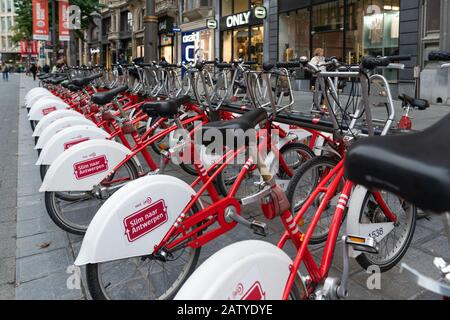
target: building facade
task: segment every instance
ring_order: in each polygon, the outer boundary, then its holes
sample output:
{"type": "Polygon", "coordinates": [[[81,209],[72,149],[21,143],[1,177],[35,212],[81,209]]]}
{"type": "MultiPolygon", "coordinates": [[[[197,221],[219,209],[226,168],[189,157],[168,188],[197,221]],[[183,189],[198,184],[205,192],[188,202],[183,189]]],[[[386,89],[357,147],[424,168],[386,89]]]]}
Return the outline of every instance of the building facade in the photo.
{"type": "MultiPolygon", "coordinates": [[[[438,97],[419,89],[421,83],[439,75],[441,81],[435,86],[448,86],[448,72],[440,70],[437,64],[428,62],[428,53],[435,49],[450,50],[450,26],[448,20],[450,13],[450,0],[155,0],[155,14],[158,19],[158,33],[155,40],[158,47],[158,58],[173,63],[187,62],[199,59],[229,61],[241,58],[261,64],[266,61],[289,61],[304,56],[311,57],[317,48],[323,48],[326,56],[334,56],[347,63],[357,63],[363,55],[410,55],[412,60],[405,62],[405,70],[384,70],[384,74],[391,83],[394,93],[403,92],[428,98],[434,102],[447,102],[449,94],[438,97]],[[208,20],[215,23],[208,25],[208,20]]],[[[101,18],[88,31],[88,44],[86,49],[88,60],[108,65],[122,59],[128,61],[145,55],[144,38],[145,0],[102,0],[107,7],[101,14],[101,18]]]]}
{"type": "Polygon", "coordinates": [[[17,45],[13,44],[11,38],[13,34],[12,29],[14,25],[15,21],[15,13],[14,0],[0,0],[0,61],[6,61],[13,62],[18,57],[19,49],[17,45]]]}

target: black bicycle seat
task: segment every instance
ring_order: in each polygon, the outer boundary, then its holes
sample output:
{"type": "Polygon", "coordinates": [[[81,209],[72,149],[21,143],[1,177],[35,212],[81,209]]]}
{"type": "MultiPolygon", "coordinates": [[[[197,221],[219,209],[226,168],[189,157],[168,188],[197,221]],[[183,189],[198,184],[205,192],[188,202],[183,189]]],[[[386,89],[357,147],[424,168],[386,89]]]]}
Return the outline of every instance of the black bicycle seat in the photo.
{"type": "Polygon", "coordinates": [[[239,146],[238,139],[243,138],[245,145],[248,145],[251,137],[245,135],[246,131],[253,129],[259,124],[265,120],[266,120],[268,116],[266,110],[261,108],[257,108],[257,109],[249,111],[244,114],[240,117],[235,119],[212,122],[205,124],[202,128],[202,136],[204,139],[204,145],[207,146],[211,144],[215,140],[205,141],[209,135],[207,132],[211,130],[212,137],[214,137],[214,131],[218,131],[221,133],[222,137],[229,147],[236,149],[239,146]],[[233,138],[232,141],[228,141],[229,136],[233,138]]]}
{"type": "Polygon", "coordinates": [[[423,99],[416,99],[409,96],[405,94],[403,94],[399,96],[399,99],[405,103],[410,105],[414,108],[416,108],[420,110],[424,110],[430,107],[430,105],[428,101],[423,99]]]}
{"type": "Polygon", "coordinates": [[[154,101],[145,103],[140,107],[143,112],[151,117],[159,117],[157,116],[166,117],[170,117],[174,116],[178,114],[179,110],[182,105],[191,101],[191,98],[187,95],[175,99],[171,99],[162,101],[154,101]]]}
{"type": "Polygon", "coordinates": [[[98,73],[87,77],[80,78],[76,78],[72,80],[72,83],[80,87],[84,87],[88,85],[93,81],[97,79],[102,77],[103,75],[102,73],[98,73]]]}
{"type": "Polygon", "coordinates": [[[104,105],[109,103],[117,96],[121,93],[129,89],[127,85],[123,85],[108,91],[102,92],[98,92],[94,94],[93,94],[91,99],[95,104],[100,105],[104,105]]]}
{"type": "Polygon", "coordinates": [[[450,211],[450,139],[450,115],[448,115],[439,122],[422,132],[402,135],[394,135],[382,137],[371,137],[354,143],[349,149],[345,164],[345,174],[348,179],[369,189],[384,190],[390,192],[423,209],[438,212],[450,211]]]}

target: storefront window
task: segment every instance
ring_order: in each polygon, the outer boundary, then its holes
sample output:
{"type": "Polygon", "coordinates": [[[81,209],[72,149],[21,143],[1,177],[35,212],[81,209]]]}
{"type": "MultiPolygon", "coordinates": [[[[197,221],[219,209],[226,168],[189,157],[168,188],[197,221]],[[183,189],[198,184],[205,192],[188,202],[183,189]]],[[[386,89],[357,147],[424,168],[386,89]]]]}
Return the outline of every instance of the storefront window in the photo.
{"type": "Polygon", "coordinates": [[[166,35],[161,35],[160,38],[160,60],[164,59],[169,63],[173,63],[173,37],[166,35]]]}
{"type": "Polygon", "coordinates": [[[310,57],[310,32],[309,28],[310,22],[310,13],[308,9],[305,9],[281,14],[279,20],[279,61],[288,61],[296,59],[302,56],[310,57]]]}
{"type": "Polygon", "coordinates": [[[248,0],[234,0],[234,12],[232,13],[236,13],[243,12],[249,10],[249,4],[248,0]]]}
{"type": "Polygon", "coordinates": [[[222,60],[228,62],[239,59],[247,61],[254,61],[259,64],[263,64],[264,30],[263,24],[264,18],[256,15],[251,8],[258,6],[263,4],[264,0],[223,0],[222,7],[221,29],[224,30],[221,35],[222,39],[222,60]]]}
{"type": "MultiPolygon", "coordinates": [[[[334,56],[348,63],[358,63],[363,55],[398,55],[399,35],[399,20],[400,0],[336,0],[288,12],[280,13],[279,20],[279,59],[284,61],[295,59],[303,55],[311,57],[311,53],[317,48],[323,48],[326,56],[334,56]]],[[[385,70],[385,74],[389,80],[395,80],[398,72],[385,70]]]]}
{"type": "Polygon", "coordinates": [[[142,38],[136,38],[136,58],[144,57],[144,39],[142,38]]]}
{"type": "Polygon", "coordinates": [[[223,32],[223,50],[222,59],[227,62],[229,62],[233,60],[233,46],[232,42],[233,36],[233,32],[231,31],[227,31],[223,32]]]}
{"type": "Polygon", "coordinates": [[[221,2],[222,10],[221,8],[223,17],[224,16],[227,16],[233,14],[233,0],[222,0],[221,2]]]}
{"type": "Polygon", "coordinates": [[[313,7],[312,14],[312,49],[313,51],[318,48],[323,48],[326,56],[334,56],[342,58],[344,41],[343,40],[344,32],[343,34],[344,10],[344,1],[340,0],[315,6],[313,7]]]}
{"type": "Polygon", "coordinates": [[[247,11],[256,6],[263,6],[264,4],[264,0],[221,0],[222,12],[222,16],[226,16],[242,12],[247,11]]]}
{"type": "Polygon", "coordinates": [[[441,1],[439,0],[428,0],[426,6],[426,31],[429,32],[435,32],[440,30],[440,19],[441,1]]]}
{"type": "Polygon", "coordinates": [[[264,36],[264,27],[262,26],[255,26],[251,28],[250,50],[250,61],[254,61],[261,65],[263,64],[263,54],[264,48],[263,50],[264,36]]]}
{"type": "Polygon", "coordinates": [[[184,32],[182,34],[182,61],[186,63],[187,62],[202,61],[204,60],[209,61],[214,60],[214,32],[208,29],[200,30],[184,32]]]}
{"type": "Polygon", "coordinates": [[[234,46],[233,60],[238,59],[242,59],[247,60],[248,55],[249,39],[248,28],[241,28],[233,31],[233,48],[234,46]]]}

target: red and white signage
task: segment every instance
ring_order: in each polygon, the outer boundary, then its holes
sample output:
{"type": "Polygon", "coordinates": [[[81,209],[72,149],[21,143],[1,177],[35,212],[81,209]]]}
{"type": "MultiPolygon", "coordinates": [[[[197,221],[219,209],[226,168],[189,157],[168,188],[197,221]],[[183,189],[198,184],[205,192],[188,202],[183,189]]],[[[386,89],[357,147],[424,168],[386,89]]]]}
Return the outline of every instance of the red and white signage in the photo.
{"type": "Polygon", "coordinates": [[[125,233],[129,242],[132,242],[142,237],[155,229],[159,227],[168,221],[168,217],[167,208],[165,204],[164,200],[161,199],[140,210],[140,211],[134,213],[125,218],[123,221],[125,229],[125,233]]]}
{"type": "Polygon", "coordinates": [[[33,39],[38,40],[42,40],[49,41],[49,25],[48,12],[49,14],[48,7],[48,0],[32,0],[33,20],[33,39]]]}
{"type": "Polygon", "coordinates": [[[70,39],[69,26],[69,4],[68,0],[60,0],[59,3],[59,40],[62,41],[69,41],[70,39]]]}
{"type": "Polygon", "coordinates": [[[56,111],[58,109],[55,107],[48,107],[50,108],[46,108],[42,109],[42,114],[45,116],[51,113],[52,112],[56,111]]]}
{"type": "Polygon", "coordinates": [[[82,142],[84,142],[90,140],[90,138],[88,137],[84,137],[86,138],[82,138],[74,140],[64,143],[64,150],[66,150],[73,146],[78,144],[82,142]]]}
{"type": "Polygon", "coordinates": [[[28,41],[26,40],[21,40],[20,43],[20,54],[23,55],[27,55],[28,51],[28,41]]]}
{"type": "Polygon", "coordinates": [[[254,301],[265,300],[266,293],[264,292],[260,283],[261,282],[255,282],[250,288],[244,295],[241,300],[247,300],[254,301]]]}
{"type": "Polygon", "coordinates": [[[108,165],[108,161],[105,155],[101,155],[87,160],[76,163],[73,166],[74,170],[74,174],[77,180],[81,180],[96,174],[107,171],[109,169],[108,165]]]}

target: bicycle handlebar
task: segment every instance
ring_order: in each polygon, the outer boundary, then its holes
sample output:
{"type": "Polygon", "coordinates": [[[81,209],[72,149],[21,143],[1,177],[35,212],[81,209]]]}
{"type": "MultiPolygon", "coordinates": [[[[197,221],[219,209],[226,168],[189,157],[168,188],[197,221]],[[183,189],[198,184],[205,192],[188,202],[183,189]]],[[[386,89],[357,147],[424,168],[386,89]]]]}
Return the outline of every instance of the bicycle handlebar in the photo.
{"type": "Polygon", "coordinates": [[[450,61],[450,52],[444,51],[431,51],[429,55],[429,60],[432,61],[450,61]]]}
{"type": "Polygon", "coordinates": [[[366,56],[362,58],[361,62],[361,66],[365,69],[372,70],[378,67],[388,67],[392,62],[397,61],[406,61],[411,60],[411,56],[386,56],[382,57],[378,56],[377,57],[371,56],[366,56]]]}

